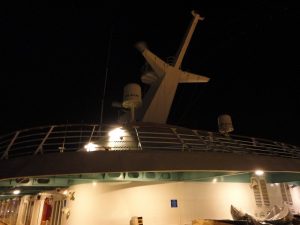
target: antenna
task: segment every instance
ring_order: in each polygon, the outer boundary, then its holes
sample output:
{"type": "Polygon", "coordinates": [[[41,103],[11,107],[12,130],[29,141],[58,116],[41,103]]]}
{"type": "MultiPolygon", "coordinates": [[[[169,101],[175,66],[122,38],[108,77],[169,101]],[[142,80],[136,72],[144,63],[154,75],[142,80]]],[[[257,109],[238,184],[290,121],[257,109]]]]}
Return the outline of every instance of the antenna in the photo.
{"type": "Polygon", "coordinates": [[[103,122],[104,103],[106,91],[107,81],[108,74],[109,70],[109,66],[111,53],[111,45],[112,37],[113,27],[112,25],[110,32],[108,44],[107,50],[107,54],[106,65],[105,74],[104,85],[102,97],[101,101],[101,105],[100,122],[100,129],[103,122]]]}
{"type": "Polygon", "coordinates": [[[181,64],[185,54],[190,42],[195,29],[197,24],[199,20],[203,21],[205,19],[195,12],[195,10],[192,10],[191,14],[194,16],[194,19],[193,19],[182,43],[180,49],[179,47],[178,51],[174,65],[175,68],[180,68],[181,64]]]}

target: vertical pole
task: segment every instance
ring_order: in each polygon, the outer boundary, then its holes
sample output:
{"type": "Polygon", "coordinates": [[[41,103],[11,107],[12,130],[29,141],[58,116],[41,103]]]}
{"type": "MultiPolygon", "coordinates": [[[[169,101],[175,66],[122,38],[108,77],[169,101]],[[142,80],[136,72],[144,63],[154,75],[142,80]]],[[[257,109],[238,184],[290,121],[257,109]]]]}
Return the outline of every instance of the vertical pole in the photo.
{"type": "Polygon", "coordinates": [[[131,122],[134,122],[135,120],[135,109],[133,105],[131,107],[131,122]]]}
{"type": "Polygon", "coordinates": [[[39,151],[42,155],[43,153],[43,146],[49,136],[54,128],[54,126],[51,126],[48,132],[38,147],[35,151],[34,154],[35,156],[39,151]]]}
{"type": "Polygon", "coordinates": [[[186,52],[187,48],[189,44],[193,34],[196,26],[199,20],[204,20],[204,18],[200,17],[201,16],[193,11],[192,12],[192,16],[193,14],[194,18],[188,30],[184,40],[180,48],[179,49],[176,59],[174,63],[174,67],[178,69],[179,68],[180,68],[182,61],[186,52]]]}
{"type": "Polygon", "coordinates": [[[10,149],[14,143],[18,136],[20,132],[21,131],[17,131],[14,136],[10,143],[1,157],[1,159],[8,159],[8,153],[10,149]]]}

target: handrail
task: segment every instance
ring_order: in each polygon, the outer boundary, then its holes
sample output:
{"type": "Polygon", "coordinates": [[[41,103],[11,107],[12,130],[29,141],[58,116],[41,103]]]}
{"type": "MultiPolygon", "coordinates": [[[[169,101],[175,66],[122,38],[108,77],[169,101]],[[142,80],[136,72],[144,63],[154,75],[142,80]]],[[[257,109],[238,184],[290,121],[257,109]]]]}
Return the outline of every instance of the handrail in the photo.
{"type": "Polygon", "coordinates": [[[265,139],[234,135],[224,136],[222,134],[199,130],[193,130],[176,126],[166,125],[136,123],[127,125],[101,125],[101,130],[99,124],[79,124],[53,125],[21,130],[0,136],[0,160],[12,159],[13,158],[37,154],[62,153],[83,151],[86,144],[92,142],[97,145],[96,150],[114,150],[119,151],[130,150],[149,151],[153,150],[184,151],[191,151],[195,152],[204,151],[244,154],[255,154],[300,159],[300,148],[293,145],[265,139]],[[123,134],[118,137],[111,137],[110,130],[122,126],[123,134]]]}

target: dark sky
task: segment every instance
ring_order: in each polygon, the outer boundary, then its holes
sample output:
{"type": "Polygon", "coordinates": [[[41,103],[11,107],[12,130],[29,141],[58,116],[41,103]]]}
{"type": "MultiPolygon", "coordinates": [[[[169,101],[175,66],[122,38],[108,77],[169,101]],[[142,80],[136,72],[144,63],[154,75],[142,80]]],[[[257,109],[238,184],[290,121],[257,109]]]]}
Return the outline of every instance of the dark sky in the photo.
{"type": "MultiPolygon", "coordinates": [[[[1,99],[0,134],[29,127],[65,123],[99,123],[106,65],[108,65],[108,75],[104,114],[104,122],[108,123],[117,120],[118,110],[111,107],[111,101],[122,99],[123,86],[130,82],[140,82],[140,71],[145,61],[133,45],[138,41],[146,41],[150,50],[163,59],[175,55],[192,17],[190,13],[194,8],[206,19],[197,26],[182,65],[182,69],[210,77],[211,81],[207,84],[180,85],[178,89],[169,119],[169,123],[202,130],[217,131],[217,116],[226,112],[231,115],[235,129],[233,133],[276,140],[299,145],[300,109],[300,81],[299,44],[300,10],[295,1],[268,1],[264,0],[220,1],[142,1],[138,4],[112,0],[93,3],[83,1],[66,2],[62,5],[51,5],[44,3],[33,3],[29,5],[2,7],[0,17],[1,39],[0,45],[1,65],[1,99]],[[108,45],[111,40],[111,47],[109,51],[108,45]]],[[[143,91],[148,87],[142,84],[143,91]]]]}

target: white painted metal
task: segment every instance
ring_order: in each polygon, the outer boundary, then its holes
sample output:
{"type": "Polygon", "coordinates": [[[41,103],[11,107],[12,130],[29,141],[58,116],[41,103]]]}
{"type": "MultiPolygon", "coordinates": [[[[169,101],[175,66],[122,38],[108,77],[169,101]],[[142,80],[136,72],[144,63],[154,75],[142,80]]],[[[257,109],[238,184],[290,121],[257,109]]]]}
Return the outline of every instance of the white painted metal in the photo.
{"type": "MultiPolygon", "coordinates": [[[[226,182],[222,182],[222,177],[211,177],[213,182],[196,182],[192,180],[188,181],[174,182],[103,182],[79,184],[71,186],[67,190],[73,193],[75,198],[72,200],[58,192],[40,193],[40,198],[27,196],[22,197],[20,208],[18,215],[17,225],[25,225],[26,215],[32,214],[31,225],[41,225],[41,215],[43,211],[43,205],[46,198],[50,198],[52,203],[52,211],[49,225],[75,225],[88,224],[92,225],[103,224],[121,225],[130,224],[130,220],[134,217],[143,217],[143,224],[172,225],[178,225],[191,224],[192,220],[200,218],[205,219],[231,219],[230,206],[233,205],[245,212],[250,214],[256,216],[258,207],[256,206],[252,188],[250,183],[226,182]],[[34,198],[34,205],[32,213],[30,213],[29,204],[34,198]],[[176,200],[178,206],[172,207],[171,200],[176,200]]],[[[280,194],[280,185],[270,184],[266,184],[266,191],[270,197],[269,208],[276,205],[280,207],[284,205],[283,198],[280,194]]],[[[291,197],[293,200],[296,213],[300,210],[299,196],[300,190],[299,186],[291,189],[291,197]]]]}
{"type": "Polygon", "coordinates": [[[186,72],[179,69],[180,66],[198,21],[203,19],[197,14],[193,11],[192,13],[194,17],[192,24],[189,29],[186,37],[180,50],[174,66],[164,61],[154,54],[143,44],[138,44],[137,47],[139,49],[146,60],[156,74],[158,78],[156,81],[151,81],[151,86],[149,90],[146,94],[143,100],[143,107],[138,111],[137,116],[137,120],[145,122],[166,123],[169,113],[176,91],[178,84],[183,82],[187,83],[191,82],[195,83],[208,82],[209,78],[204,76],[200,76],[195,74],[186,72]]]}
{"type": "MultiPolygon", "coordinates": [[[[69,205],[70,209],[71,215],[66,225],[89,224],[111,224],[116,225],[129,224],[132,217],[139,216],[143,217],[144,224],[170,225],[178,225],[191,224],[192,220],[200,218],[205,219],[232,219],[230,212],[230,205],[235,205],[239,208],[248,213],[254,215],[257,208],[255,204],[253,193],[249,183],[229,183],[221,182],[219,178],[216,182],[197,183],[192,181],[184,182],[150,183],[136,182],[126,183],[122,182],[116,183],[98,183],[95,187],[91,184],[82,184],[70,187],[76,192],[76,200],[69,205]],[[178,201],[178,207],[171,207],[171,199],[178,201]]],[[[275,185],[267,184],[267,188],[272,200],[277,194],[280,187],[275,185]]],[[[271,203],[271,205],[277,204],[282,205],[279,199],[271,203]]],[[[294,199],[298,195],[293,195],[294,199]]]]}
{"type": "Polygon", "coordinates": [[[180,68],[181,64],[187,49],[190,41],[192,37],[194,31],[199,20],[204,20],[204,18],[202,17],[193,10],[192,13],[192,14],[194,17],[194,18],[191,24],[188,32],[182,45],[181,49],[180,49],[176,60],[175,63],[174,67],[178,69],[180,68]]]}

